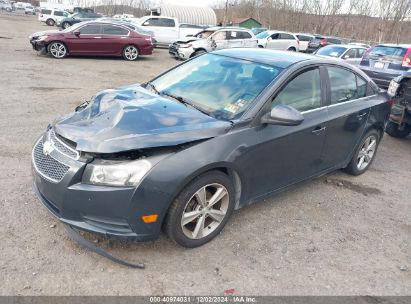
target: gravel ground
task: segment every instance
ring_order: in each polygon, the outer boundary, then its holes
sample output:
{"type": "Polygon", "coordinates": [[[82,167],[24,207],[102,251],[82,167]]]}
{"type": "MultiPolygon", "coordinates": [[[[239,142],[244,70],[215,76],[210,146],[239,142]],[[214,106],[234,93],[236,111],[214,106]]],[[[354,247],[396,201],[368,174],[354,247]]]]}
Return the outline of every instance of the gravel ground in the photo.
{"type": "Polygon", "coordinates": [[[236,294],[273,295],[410,295],[411,277],[410,241],[411,237],[411,138],[399,140],[385,136],[374,164],[367,173],[358,177],[352,177],[338,171],[327,176],[301,184],[291,190],[235,212],[222,234],[213,241],[200,248],[188,250],[176,246],[164,236],[155,242],[139,243],[124,243],[87,236],[120,257],[145,262],[148,269],[136,270],[117,265],[79,246],[69,238],[62,224],[56,221],[35,197],[31,188],[30,163],[30,151],[35,139],[56,116],[73,110],[76,105],[101,90],[143,81],[178,63],[169,57],[166,50],[156,50],[155,54],[130,63],[117,58],[68,58],[61,61],[38,55],[30,48],[27,37],[34,31],[51,29],[31,17],[0,14],[0,80],[1,100],[0,123],[1,205],[0,220],[0,295],[183,295],[222,295],[227,289],[234,289],[236,294]]]}

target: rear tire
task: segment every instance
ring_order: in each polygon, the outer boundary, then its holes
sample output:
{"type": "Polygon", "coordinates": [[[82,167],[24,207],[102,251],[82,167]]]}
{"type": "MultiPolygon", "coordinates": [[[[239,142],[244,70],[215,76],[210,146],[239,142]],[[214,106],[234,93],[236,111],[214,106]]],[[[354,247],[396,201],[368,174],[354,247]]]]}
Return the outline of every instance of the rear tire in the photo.
{"type": "Polygon", "coordinates": [[[47,25],[50,26],[54,26],[55,25],[55,21],[52,19],[47,19],[46,22],[47,25]]]}
{"type": "Polygon", "coordinates": [[[351,160],[347,167],[343,169],[346,173],[356,176],[364,173],[370,166],[374,160],[376,155],[380,139],[380,132],[374,129],[369,131],[364,135],[351,160]]]}
{"type": "Polygon", "coordinates": [[[235,202],[234,197],[234,187],[229,177],[221,171],[210,171],[197,177],[184,188],[176,198],[170,207],[163,226],[166,233],[172,240],[183,247],[192,248],[200,246],[210,241],[221,232],[233,211],[235,202]]]}
{"type": "Polygon", "coordinates": [[[63,22],[62,27],[64,29],[66,29],[70,27],[72,25],[68,22],[63,22]]]}
{"type": "Polygon", "coordinates": [[[287,50],[289,51],[296,52],[296,48],[292,47],[291,47],[287,50]]]}
{"type": "Polygon", "coordinates": [[[393,137],[398,138],[404,138],[408,136],[411,132],[411,127],[407,125],[405,126],[403,130],[399,130],[399,125],[391,121],[389,121],[386,126],[385,131],[388,134],[393,137]]]}

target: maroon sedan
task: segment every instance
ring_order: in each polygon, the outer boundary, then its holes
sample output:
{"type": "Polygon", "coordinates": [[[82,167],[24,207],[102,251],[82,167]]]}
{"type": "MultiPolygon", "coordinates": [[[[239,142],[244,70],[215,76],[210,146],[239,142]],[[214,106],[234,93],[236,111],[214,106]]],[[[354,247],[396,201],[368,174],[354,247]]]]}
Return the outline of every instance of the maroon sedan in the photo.
{"type": "Polygon", "coordinates": [[[139,33],[123,25],[104,22],[89,21],[76,24],[65,30],[59,31],[48,31],[36,33],[30,36],[30,42],[35,50],[50,54],[52,57],[60,59],[70,55],[116,56],[121,56],[126,60],[132,61],[137,59],[139,55],[151,55],[153,50],[152,40],[150,36],[139,33]]]}

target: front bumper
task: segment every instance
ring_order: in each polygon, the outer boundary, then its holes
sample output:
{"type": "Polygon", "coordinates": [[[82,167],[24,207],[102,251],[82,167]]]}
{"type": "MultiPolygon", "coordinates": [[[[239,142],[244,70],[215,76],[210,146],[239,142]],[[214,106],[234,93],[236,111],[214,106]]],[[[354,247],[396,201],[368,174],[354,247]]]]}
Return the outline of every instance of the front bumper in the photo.
{"type": "MultiPolygon", "coordinates": [[[[39,142],[43,143],[43,138],[34,146],[32,157],[32,171],[34,192],[46,208],[56,217],[63,222],[80,229],[118,239],[124,239],[136,241],[143,241],[156,239],[159,235],[161,230],[161,220],[164,216],[160,215],[158,221],[154,223],[143,223],[142,215],[157,214],[161,213],[151,202],[158,202],[165,201],[165,194],[158,191],[137,187],[116,187],[89,185],[81,182],[82,175],[86,166],[86,162],[70,159],[64,155],[60,155],[56,148],[48,156],[59,162],[63,163],[69,168],[61,180],[49,180],[41,171],[40,166],[44,166],[44,158],[39,162],[35,150],[39,142]]],[[[47,171],[54,169],[47,167],[47,171]]]]}
{"type": "Polygon", "coordinates": [[[31,43],[32,47],[35,51],[42,52],[42,53],[46,52],[47,47],[44,41],[30,40],[30,45],[31,43]]]}
{"type": "Polygon", "coordinates": [[[185,60],[190,58],[195,51],[192,47],[184,48],[182,48],[173,44],[174,45],[170,45],[169,50],[169,54],[175,58],[185,60]]]}

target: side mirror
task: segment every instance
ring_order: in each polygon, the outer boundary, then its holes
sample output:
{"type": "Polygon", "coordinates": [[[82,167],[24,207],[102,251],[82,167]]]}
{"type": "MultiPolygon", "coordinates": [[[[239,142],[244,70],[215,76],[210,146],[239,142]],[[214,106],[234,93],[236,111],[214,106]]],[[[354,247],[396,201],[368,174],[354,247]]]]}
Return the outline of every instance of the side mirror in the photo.
{"type": "Polygon", "coordinates": [[[302,114],[294,108],[290,106],[286,105],[277,105],[272,109],[270,113],[265,114],[261,119],[261,124],[269,124],[287,126],[295,126],[300,124],[305,120],[302,114]]]}
{"type": "Polygon", "coordinates": [[[80,35],[80,31],[76,31],[72,33],[77,37],[81,36],[80,35]]]}

